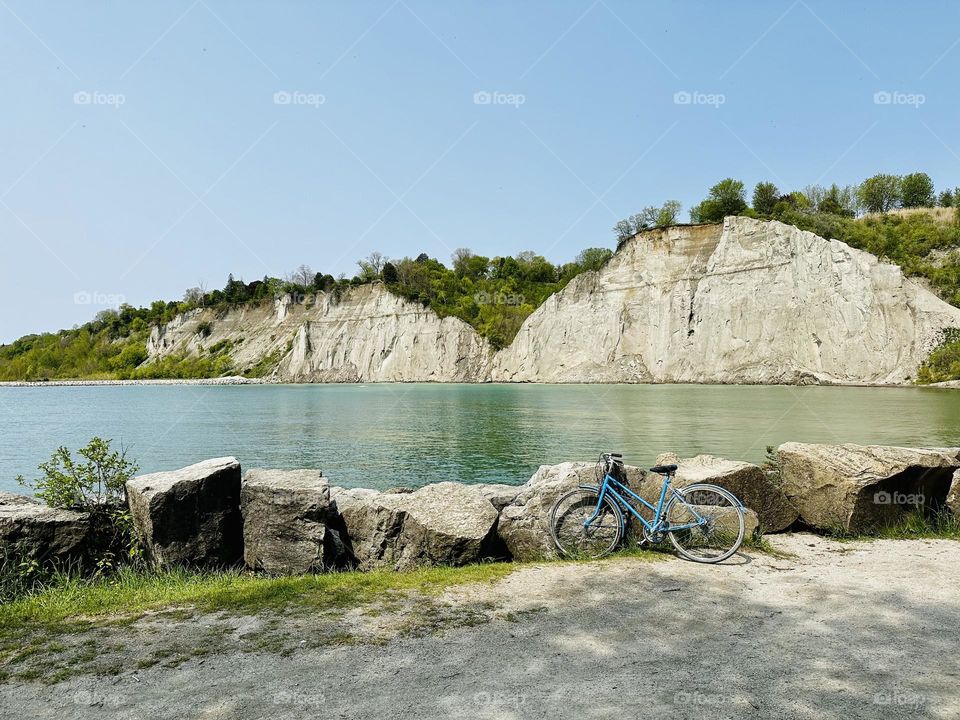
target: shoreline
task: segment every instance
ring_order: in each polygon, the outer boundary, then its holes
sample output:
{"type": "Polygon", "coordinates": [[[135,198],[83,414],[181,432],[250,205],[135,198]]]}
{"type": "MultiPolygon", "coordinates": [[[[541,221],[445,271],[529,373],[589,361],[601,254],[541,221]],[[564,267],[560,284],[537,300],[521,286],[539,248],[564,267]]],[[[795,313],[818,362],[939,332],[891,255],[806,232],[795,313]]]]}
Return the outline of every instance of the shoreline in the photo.
{"type": "Polygon", "coordinates": [[[161,385],[206,385],[210,386],[267,384],[267,381],[260,379],[232,376],[220,378],[175,379],[87,380],[80,379],[68,380],[32,381],[0,381],[0,387],[60,387],[83,386],[138,386],[161,385]]]}
{"type": "Polygon", "coordinates": [[[617,382],[571,382],[567,383],[490,381],[475,382],[405,381],[314,382],[306,381],[280,381],[268,378],[246,378],[239,375],[217,378],[161,379],[65,379],[38,381],[0,381],[0,388],[131,386],[177,386],[182,385],[213,386],[268,385],[411,385],[415,384],[444,385],[577,386],[605,385],[643,386],[757,387],[882,388],[911,388],[960,389],[960,379],[922,385],[911,383],[896,384],[886,383],[838,383],[720,383],[660,382],[631,383],[617,382]]]}

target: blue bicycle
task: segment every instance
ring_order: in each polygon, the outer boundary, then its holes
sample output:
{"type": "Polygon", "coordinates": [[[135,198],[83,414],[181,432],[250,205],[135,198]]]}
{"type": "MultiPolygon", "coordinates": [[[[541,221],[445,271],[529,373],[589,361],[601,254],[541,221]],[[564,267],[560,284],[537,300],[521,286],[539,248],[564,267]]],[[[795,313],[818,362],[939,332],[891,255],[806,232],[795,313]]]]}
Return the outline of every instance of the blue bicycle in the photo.
{"type": "Polygon", "coordinates": [[[681,488],[671,488],[671,480],[677,469],[676,465],[654,466],[649,471],[664,476],[656,504],[649,502],[627,486],[622,457],[619,453],[602,453],[599,459],[596,473],[598,485],[582,485],[560,497],[552,508],[549,520],[551,535],[562,556],[593,559],[607,555],[617,547],[626,534],[625,509],[640,523],[641,544],[661,542],[667,536],[682,557],[701,563],[718,563],[732,556],[743,542],[745,525],[743,504],[730,492],[716,485],[697,483],[681,488]]]}

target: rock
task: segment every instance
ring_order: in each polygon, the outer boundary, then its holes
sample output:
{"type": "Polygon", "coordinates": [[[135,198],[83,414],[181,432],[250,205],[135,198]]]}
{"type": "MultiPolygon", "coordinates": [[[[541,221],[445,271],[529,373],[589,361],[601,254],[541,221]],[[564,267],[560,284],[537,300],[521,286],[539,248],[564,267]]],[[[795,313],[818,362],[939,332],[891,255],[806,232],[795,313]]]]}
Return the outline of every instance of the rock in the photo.
{"type": "Polygon", "coordinates": [[[783,479],[783,490],[799,512],[802,520],[812,527],[824,530],[869,531],[895,522],[904,515],[922,508],[939,508],[945,504],[955,471],[960,467],[960,448],[910,448],[882,446],[805,444],[789,442],[780,446],[777,451],[783,479]]]}
{"type": "Polygon", "coordinates": [[[350,489],[337,491],[334,502],[346,532],[346,541],[359,568],[392,567],[400,570],[425,565],[460,565],[503,554],[496,545],[497,510],[474,486],[448,482],[427,485],[411,493],[392,494],[365,489],[350,489]]]}
{"type": "Polygon", "coordinates": [[[286,381],[347,382],[435,381],[440,382],[522,382],[869,383],[908,384],[949,327],[960,327],[960,310],[944,302],[897,267],[836,240],[825,239],[783,223],[728,216],[722,224],[666,227],[648,230],[625,242],[600,271],[583,273],[545,301],[524,322],[512,344],[497,352],[469,325],[454,317],[440,318],[432,309],[396,296],[379,283],[352,288],[341,299],[322,293],[297,303],[288,295],[273,304],[235,306],[223,313],[211,308],[193,310],[154,330],[147,345],[150,363],[174,354],[197,356],[216,343],[232,342],[231,356],[237,368],[251,368],[267,358],[276,366],[273,378],[286,381]],[[212,324],[207,338],[197,332],[202,323],[212,324]]]}
{"type": "Polygon", "coordinates": [[[275,574],[299,574],[319,571],[335,564],[337,552],[336,539],[326,537],[330,500],[329,484],[318,470],[275,470],[251,469],[245,474],[241,488],[241,511],[243,519],[244,560],[249,567],[275,574]],[[332,543],[329,552],[325,548],[332,543]]]}
{"type": "Polygon", "coordinates": [[[730,491],[747,507],[753,510],[764,533],[783,531],[796,521],[799,514],[789,501],[781,488],[757,465],[746,462],[729,460],[705,454],[683,459],[672,453],[657,455],[656,464],[678,464],[674,482],[676,488],[700,482],[716,484],[730,491]]]}
{"type": "Polygon", "coordinates": [[[266,358],[276,357],[275,379],[298,382],[473,382],[487,378],[493,352],[488,342],[466,323],[452,316],[441,318],[431,309],[391,293],[379,283],[350,288],[342,297],[319,293],[298,304],[288,295],[272,305],[246,305],[229,309],[224,313],[211,309],[193,310],[174,319],[162,328],[155,328],[147,344],[148,363],[176,354],[199,355],[204,349],[220,342],[234,342],[230,355],[236,367],[249,368],[266,358]],[[198,335],[197,328],[204,322],[212,324],[208,337],[198,335]]]}
{"type": "Polygon", "coordinates": [[[960,469],[959,469],[953,473],[951,485],[946,500],[946,504],[953,514],[960,516],[960,469]]]}
{"type": "Polygon", "coordinates": [[[598,272],[583,273],[549,298],[526,319],[512,344],[496,354],[490,378],[495,381],[575,382],[812,383],[909,383],[948,327],[960,327],[960,309],[947,304],[896,267],[836,240],[828,240],[779,222],[727,216],[722,225],[676,226],[646,231],[623,243],[614,257],[598,272]]]}
{"type": "Polygon", "coordinates": [[[520,491],[521,486],[504,484],[494,484],[477,484],[473,485],[481,495],[491,502],[498,512],[511,503],[516,498],[520,491]]]}
{"type": "Polygon", "coordinates": [[[85,513],[68,510],[51,508],[31,497],[10,493],[0,493],[0,545],[24,553],[38,562],[50,560],[69,562],[85,558],[88,551],[90,528],[89,516],[85,513]]]}
{"type": "MultiPolygon", "coordinates": [[[[498,533],[514,560],[524,561],[556,557],[557,553],[549,529],[549,513],[559,497],[580,485],[597,485],[596,462],[566,462],[556,465],[545,465],[540,467],[527,483],[521,486],[513,501],[501,510],[498,526],[498,533]]],[[[659,484],[648,478],[640,468],[625,466],[625,483],[642,497],[649,499],[655,492],[659,493],[659,484]]]]}
{"type": "Polygon", "coordinates": [[[127,494],[134,525],[143,546],[147,560],[155,567],[194,566],[222,566],[235,564],[243,558],[243,534],[240,507],[241,473],[240,463],[234,458],[228,457],[204,461],[179,470],[135,477],[127,482],[127,494]]]}

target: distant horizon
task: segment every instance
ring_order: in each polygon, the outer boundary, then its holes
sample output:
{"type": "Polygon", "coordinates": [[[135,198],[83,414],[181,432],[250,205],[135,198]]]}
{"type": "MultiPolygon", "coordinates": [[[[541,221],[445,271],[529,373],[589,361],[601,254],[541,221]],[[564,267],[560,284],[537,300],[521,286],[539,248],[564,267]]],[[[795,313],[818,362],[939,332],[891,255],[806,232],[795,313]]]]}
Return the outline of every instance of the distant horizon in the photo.
{"type": "Polygon", "coordinates": [[[466,247],[492,258],[530,250],[557,264],[588,247],[616,247],[613,224],[649,205],[679,200],[682,220],[715,182],[730,176],[752,187],[769,180],[786,193],[813,184],[853,185],[876,173],[927,172],[940,190],[960,184],[960,142],[952,143],[960,102],[950,90],[959,49],[960,6],[923,2],[905,13],[899,2],[837,5],[815,0],[722,6],[696,2],[642,5],[615,0],[507,5],[467,2],[454,6],[421,0],[242,7],[214,0],[149,6],[48,6],[10,0],[0,6],[0,34],[10,70],[0,80],[9,107],[0,120],[5,142],[0,170],[0,228],[4,260],[0,274],[0,342],[83,325],[118,298],[136,307],[176,298],[200,283],[219,288],[230,272],[247,282],[308,264],[325,275],[356,274],[356,260],[376,250],[391,258],[425,252],[447,264],[453,248],[466,247]]]}

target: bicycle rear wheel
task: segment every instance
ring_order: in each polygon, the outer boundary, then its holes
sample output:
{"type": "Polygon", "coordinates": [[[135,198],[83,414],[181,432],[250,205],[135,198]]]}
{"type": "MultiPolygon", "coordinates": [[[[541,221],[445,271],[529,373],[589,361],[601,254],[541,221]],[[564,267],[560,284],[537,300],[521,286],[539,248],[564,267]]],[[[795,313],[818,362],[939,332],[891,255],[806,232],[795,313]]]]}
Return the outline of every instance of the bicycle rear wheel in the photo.
{"type": "Polygon", "coordinates": [[[598,509],[599,489],[591,486],[581,486],[563,495],[554,505],[550,513],[549,524],[551,535],[558,550],[565,558],[595,559],[607,555],[616,548],[622,538],[624,522],[621,510],[608,494],[598,509]]]}
{"type": "Polygon", "coordinates": [[[718,563],[732,556],[742,544],[745,528],[743,507],[737,498],[724,488],[707,484],[695,484],[677,490],[678,495],[672,498],[664,511],[668,525],[666,529],[675,548],[684,558],[703,563],[718,563]]]}

